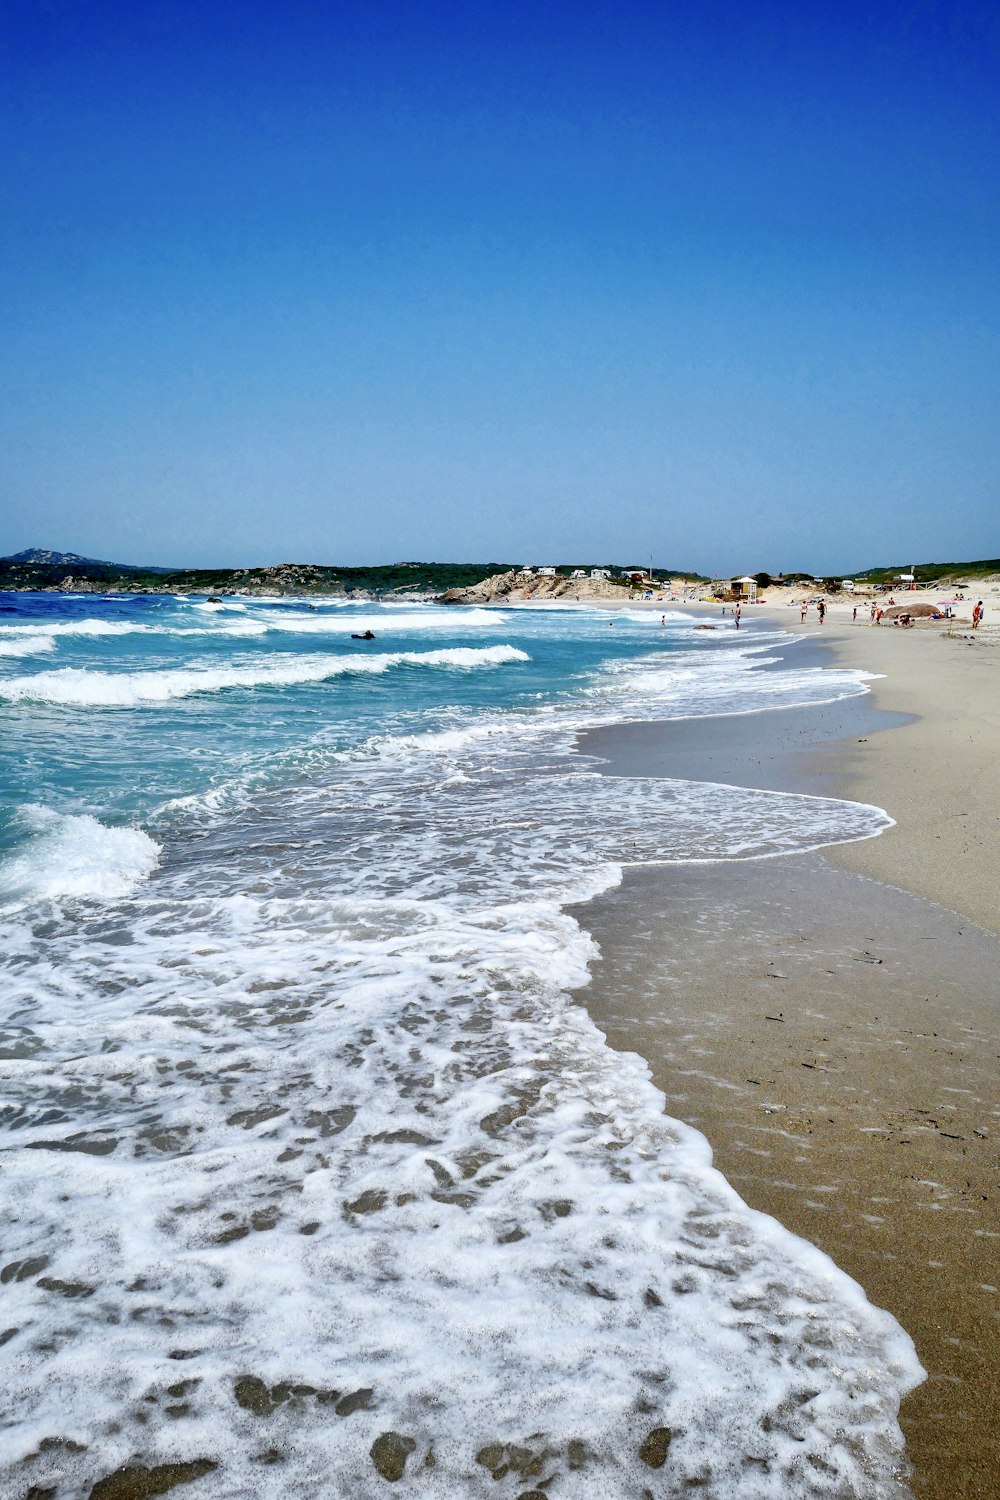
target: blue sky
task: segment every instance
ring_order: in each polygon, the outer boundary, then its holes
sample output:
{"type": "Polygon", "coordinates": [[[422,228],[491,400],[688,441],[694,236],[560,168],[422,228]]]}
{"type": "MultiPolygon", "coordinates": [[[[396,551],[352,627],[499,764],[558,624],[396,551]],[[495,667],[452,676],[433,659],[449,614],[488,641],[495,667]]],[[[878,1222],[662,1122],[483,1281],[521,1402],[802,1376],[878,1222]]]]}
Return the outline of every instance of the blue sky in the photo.
{"type": "Polygon", "coordinates": [[[741,4],[187,4],[47,3],[7,7],[0,29],[0,553],[36,544],[129,561],[200,564],[311,560],[655,558],[663,566],[834,570],[874,563],[1000,555],[997,273],[1000,208],[997,110],[1000,21],[988,5],[785,6],[741,4]]]}

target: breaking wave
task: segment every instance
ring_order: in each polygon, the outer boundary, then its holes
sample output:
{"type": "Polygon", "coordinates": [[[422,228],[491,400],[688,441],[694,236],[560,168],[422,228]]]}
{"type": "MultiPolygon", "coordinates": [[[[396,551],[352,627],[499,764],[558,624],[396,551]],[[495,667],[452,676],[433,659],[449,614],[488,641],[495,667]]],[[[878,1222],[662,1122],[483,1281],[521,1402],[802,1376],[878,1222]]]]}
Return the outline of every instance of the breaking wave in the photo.
{"type": "Polygon", "coordinates": [[[348,656],[280,657],[255,665],[222,667],[208,666],[154,671],[111,673],[97,670],[66,668],[0,681],[0,698],[12,702],[32,701],[77,706],[128,707],[161,703],[198,694],[237,688],[278,687],[322,682],[346,675],[381,674],[398,667],[406,666],[470,670],[529,660],[528,654],[508,644],[484,648],[453,647],[423,652],[398,652],[348,656]]]}
{"type": "Polygon", "coordinates": [[[20,809],[17,820],[27,837],[14,854],[0,862],[0,901],[85,897],[114,902],[131,894],[154,870],[159,858],[159,845],[140,829],[108,827],[89,814],[64,815],[37,804],[20,809]]]}
{"type": "Polygon", "coordinates": [[[0,635],[0,657],[20,657],[51,652],[56,644],[48,633],[25,633],[10,638],[0,635]]]}

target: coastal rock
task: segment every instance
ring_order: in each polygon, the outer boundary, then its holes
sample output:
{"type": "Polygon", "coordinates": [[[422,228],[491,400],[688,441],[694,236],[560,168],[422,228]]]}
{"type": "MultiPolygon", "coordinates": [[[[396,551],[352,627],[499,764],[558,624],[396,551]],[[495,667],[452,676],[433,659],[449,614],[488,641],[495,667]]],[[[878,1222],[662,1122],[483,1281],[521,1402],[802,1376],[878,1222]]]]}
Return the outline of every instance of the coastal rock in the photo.
{"type": "Polygon", "coordinates": [[[374,1465],[381,1476],[391,1483],[402,1479],[408,1457],[416,1445],[414,1440],[391,1431],[381,1434],[373,1443],[370,1452],[374,1465]]]}
{"type": "Polygon", "coordinates": [[[468,588],[452,588],[439,595],[436,602],[446,604],[475,604],[560,598],[583,602],[609,600],[621,602],[631,596],[631,588],[627,583],[611,579],[574,579],[566,575],[542,576],[510,570],[489,576],[468,588]]]}
{"type": "Polygon", "coordinates": [[[216,1469],[217,1465],[213,1460],[201,1459],[183,1463],[170,1463],[151,1467],[136,1465],[122,1468],[96,1482],[90,1492],[89,1500],[144,1500],[148,1497],[163,1494],[175,1487],[195,1480],[216,1469]]]}
{"type": "Polygon", "coordinates": [[[673,1435],[668,1427],[657,1427],[650,1432],[639,1447],[639,1456],[644,1463],[652,1468],[661,1468],[665,1464],[673,1435]]]}
{"type": "Polygon", "coordinates": [[[10,1262],[0,1270],[0,1284],[5,1284],[12,1281],[21,1282],[37,1274],[48,1266],[50,1258],[47,1254],[10,1262]]]}

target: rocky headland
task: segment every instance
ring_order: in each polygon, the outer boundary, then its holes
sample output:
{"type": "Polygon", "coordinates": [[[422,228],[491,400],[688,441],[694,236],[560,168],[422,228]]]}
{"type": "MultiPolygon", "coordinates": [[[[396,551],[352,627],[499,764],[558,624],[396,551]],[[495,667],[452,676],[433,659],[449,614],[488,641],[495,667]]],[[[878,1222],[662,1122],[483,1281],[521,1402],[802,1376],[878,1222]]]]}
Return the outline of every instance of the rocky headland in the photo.
{"type": "Polygon", "coordinates": [[[563,599],[571,602],[608,601],[622,602],[632,591],[631,585],[624,581],[591,577],[573,578],[567,575],[547,575],[529,574],[516,570],[509,570],[488,577],[468,587],[452,588],[438,596],[438,602],[448,604],[478,604],[517,601],[563,599]]]}

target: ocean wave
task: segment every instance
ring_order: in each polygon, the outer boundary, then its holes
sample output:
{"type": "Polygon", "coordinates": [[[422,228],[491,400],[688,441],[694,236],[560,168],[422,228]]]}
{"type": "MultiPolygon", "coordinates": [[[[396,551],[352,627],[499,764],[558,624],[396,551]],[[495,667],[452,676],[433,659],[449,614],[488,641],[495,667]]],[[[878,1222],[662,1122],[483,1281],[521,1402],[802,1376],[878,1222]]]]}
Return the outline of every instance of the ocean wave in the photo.
{"type": "Polygon", "coordinates": [[[77,620],[42,620],[29,624],[0,625],[0,639],[16,636],[32,635],[63,636],[116,636],[147,632],[151,627],[140,623],[125,621],[109,621],[96,618],[86,618],[77,620]]]}
{"type": "MultiPolygon", "coordinates": [[[[327,777],[337,765],[383,761],[396,767],[434,762],[442,776],[463,778],[468,772],[468,757],[490,758],[501,765],[543,752],[572,755],[577,735],[610,723],[726,716],[818,705],[866,694],[872,674],[854,668],[788,668],[778,673],[765,670],[778,660],[763,646],[715,644],[684,651],[661,652],[606,662],[558,702],[529,707],[482,709],[475,714],[441,712],[434,728],[396,725],[349,746],[330,742],[324,730],[307,742],[246,762],[237,775],[220,779],[207,791],[179,796],[160,806],[156,815],[229,814],[262,788],[290,779],[327,777]]],[[[825,841],[817,836],[808,847],[825,841]]],[[[838,842],[836,833],[827,842],[838,842]]]]}
{"type": "Polygon", "coordinates": [[[195,603],[192,608],[219,619],[217,624],[188,625],[145,621],[110,621],[98,619],[44,620],[31,624],[0,625],[0,655],[28,654],[11,647],[5,650],[4,643],[30,637],[34,639],[68,637],[169,636],[173,637],[246,638],[269,634],[344,635],[369,629],[377,633],[404,631],[487,627],[503,628],[502,614],[479,609],[415,611],[411,605],[409,612],[351,614],[341,616],[286,609],[250,613],[247,604],[212,605],[195,603]]]}
{"type": "Polygon", "coordinates": [[[0,863],[0,901],[16,901],[84,897],[113,902],[127,896],[155,869],[159,856],[159,845],[140,829],[108,827],[89,814],[63,815],[41,805],[31,805],[19,811],[17,819],[27,836],[26,841],[0,863]]]}
{"type": "Polygon", "coordinates": [[[19,657],[50,652],[54,650],[55,643],[50,635],[44,634],[25,633],[11,638],[0,637],[0,657],[19,657]]]}
{"type": "Polygon", "coordinates": [[[623,617],[629,620],[659,626],[660,617],[665,616],[668,624],[693,622],[702,618],[664,604],[655,604],[644,610],[629,608],[615,612],[615,618],[623,617]]]}
{"type": "Polygon", "coordinates": [[[501,614],[479,609],[468,609],[460,611],[394,612],[388,615],[377,612],[339,617],[325,617],[300,611],[283,610],[255,616],[269,631],[310,634],[348,633],[357,630],[389,631],[404,630],[447,629],[451,631],[483,626],[501,628],[504,623],[501,614]]]}
{"type": "Polygon", "coordinates": [[[117,673],[88,669],[67,668],[0,680],[0,699],[12,702],[39,702],[76,706],[126,707],[156,704],[200,694],[236,688],[278,687],[318,683],[349,675],[377,675],[402,666],[471,670],[530,660],[526,652],[507,644],[483,648],[446,648],[430,651],[299,657],[282,656],[251,665],[222,667],[210,666],[117,673]]]}
{"type": "Polygon", "coordinates": [[[710,637],[689,648],[606,662],[595,680],[596,692],[615,705],[616,717],[669,719],[729,716],[768,709],[814,706],[868,693],[868,683],[879,675],[852,668],[785,667],[781,672],[767,671],[782,659],[769,653],[778,645],[786,645],[795,639],[783,633],[737,646],[710,637]]]}

